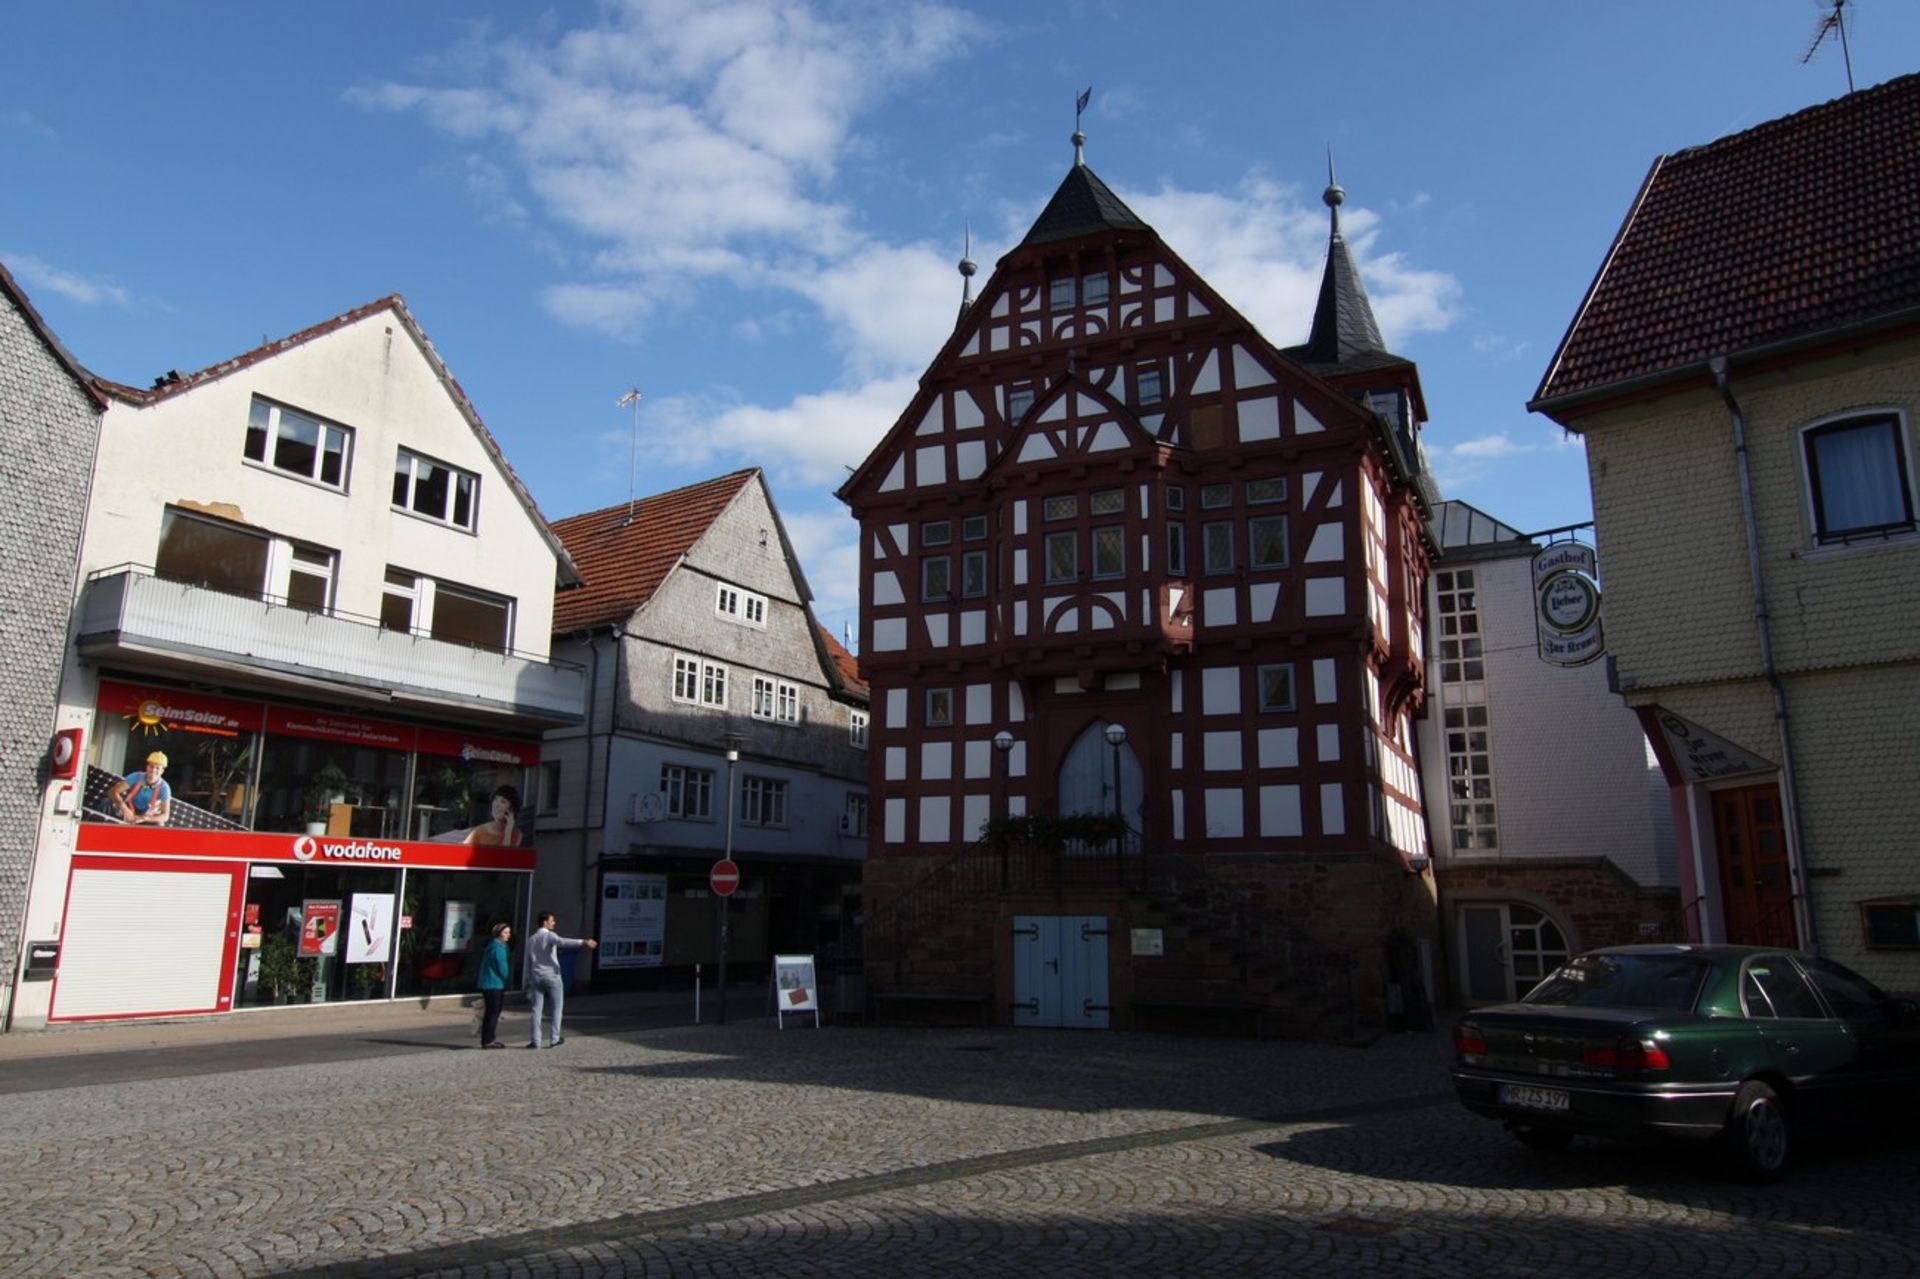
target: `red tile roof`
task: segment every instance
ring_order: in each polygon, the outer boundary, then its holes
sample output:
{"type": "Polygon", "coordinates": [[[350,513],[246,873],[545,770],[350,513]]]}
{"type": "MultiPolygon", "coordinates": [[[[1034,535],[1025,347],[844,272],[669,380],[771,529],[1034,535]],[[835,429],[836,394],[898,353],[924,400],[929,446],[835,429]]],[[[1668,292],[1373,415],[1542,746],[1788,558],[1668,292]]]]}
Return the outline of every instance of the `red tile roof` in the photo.
{"type": "Polygon", "coordinates": [[[585,580],[582,587],[556,595],[553,628],[556,635],[624,621],[649,600],[686,551],[693,546],[747,483],[759,477],[759,468],[749,468],[677,490],[641,499],[631,505],[624,503],[560,520],[552,526],[585,580]]]}
{"type": "Polygon", "coordinates": [[[837,671],[841,682],[847,690],[864,698],[869,695],[869,688],[859,671],[858,659],[836,639],[825,626],[817,626],[829,658],[837,671]]]}
{"type": "Polygon", "coordinates": [[[1920,75],[1909,75],[1656,161],[1536,394],[1533,407],[1553,410],[1555,401],[1695,368],[1716,355],[1733,355],[1920,315],[1920,75]]]}

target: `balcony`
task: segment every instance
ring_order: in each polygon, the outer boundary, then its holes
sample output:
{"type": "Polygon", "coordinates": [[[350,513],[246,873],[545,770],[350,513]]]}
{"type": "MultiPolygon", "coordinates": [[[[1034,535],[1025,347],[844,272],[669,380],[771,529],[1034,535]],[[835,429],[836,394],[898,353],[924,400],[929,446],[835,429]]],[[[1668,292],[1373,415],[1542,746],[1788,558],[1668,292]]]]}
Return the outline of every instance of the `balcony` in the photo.
{"type": "Polygon", "coordinates": [[[406,709],[525,729],[566,726],[583,722],[586,686],[585,669],[570,664],[451,643],[379,626],[376,622],[337,613],[318,613],[155,577],[145,568],[123,566],[95,573],[87,583],[79,605],[77,648],[86,658],[262,687],[334,697],[366,709],[406,709]]]}

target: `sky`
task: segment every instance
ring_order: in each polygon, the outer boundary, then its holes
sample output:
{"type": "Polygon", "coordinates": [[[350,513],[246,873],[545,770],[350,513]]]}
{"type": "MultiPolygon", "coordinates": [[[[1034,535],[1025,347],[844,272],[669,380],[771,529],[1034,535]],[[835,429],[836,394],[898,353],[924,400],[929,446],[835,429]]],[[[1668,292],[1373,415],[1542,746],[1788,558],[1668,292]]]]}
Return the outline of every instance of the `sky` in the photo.
{"type": "MultiPolygon", "coordinates": [[[[194,371],[391,293],[401,294],[551,520],[753,466],[764,468],[825,625],[839,636],[858,610],[856,525],[833,491],[891,427],[955,320],[966,234],[984,280],[1030,225],[1071,165],[1074,97],[1089,86],[1087,163],[1276,346],[1305,340],[1326,249],[1328,151],[1347,195],[1341,218],[1388,346],[1418,363],[1430,415],[1424,443],[1440,489],[1528,532],[1592,518],[1581,442],[1526,407],[1653,159],[1844,94],[1848,78],[1837,40],[1803,61],[1829,0],[1611,0],[1606,4],[1428,0],[942,3],[931,0],[674,0],[549,4],[440,0],[284,5],[64,3],[0,5],[0,257],[77,359],[100,376],[142,387],[167,370],[194,371]]],[[[1920,5],[1909,0],[1848,3],[1854,83],[1863,88],[1917,69],[1920,5]]]]}

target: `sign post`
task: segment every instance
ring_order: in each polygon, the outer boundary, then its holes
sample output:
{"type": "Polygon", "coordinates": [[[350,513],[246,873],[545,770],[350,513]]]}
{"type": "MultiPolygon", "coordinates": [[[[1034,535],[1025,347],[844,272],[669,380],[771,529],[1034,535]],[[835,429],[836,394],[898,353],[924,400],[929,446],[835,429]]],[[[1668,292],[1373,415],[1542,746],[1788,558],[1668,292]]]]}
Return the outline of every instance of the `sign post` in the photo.
{"type": "Polygon", "coordinates": [[[739,887],[740,879],[739,867],[728,857],[724,857],[714,863],[709,876],[710,888],[717,900],[719,919],[719,967],[716,1024],[724,1024],[726,1020],[726,994],[727,952],[729,941],[729,899],[739,887]]]}

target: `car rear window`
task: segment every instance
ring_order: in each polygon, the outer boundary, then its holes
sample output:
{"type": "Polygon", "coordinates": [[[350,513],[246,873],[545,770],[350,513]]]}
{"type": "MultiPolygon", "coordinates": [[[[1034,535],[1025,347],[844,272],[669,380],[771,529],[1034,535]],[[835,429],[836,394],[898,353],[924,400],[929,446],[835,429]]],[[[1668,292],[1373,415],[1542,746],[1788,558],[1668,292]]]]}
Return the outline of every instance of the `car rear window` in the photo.
{"type": "Polygon", "coordinates": [[[1685,955],[1613,955],[1584,955],[1560,967],[1525,997],[1525,1004],[1612,1008],[1644,1008],[1689,1011],[1694,1007],[1709,965],[1700,957],[1685,955]]]}

